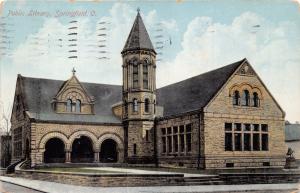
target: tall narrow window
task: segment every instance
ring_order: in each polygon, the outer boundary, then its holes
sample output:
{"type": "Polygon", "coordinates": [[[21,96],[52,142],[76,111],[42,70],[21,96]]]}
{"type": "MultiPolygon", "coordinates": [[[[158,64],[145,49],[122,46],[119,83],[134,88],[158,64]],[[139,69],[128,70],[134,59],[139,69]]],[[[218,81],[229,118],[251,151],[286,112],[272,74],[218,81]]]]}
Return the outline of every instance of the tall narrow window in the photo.
{"type": "Polygon", "coordinates": [[[262,134],[262,141],[261,139],[262,143],[262,150],[264,151],[268,151],[268,134],[262,134]]]}
{"type": "Polygon", "coordinates": [[[249,106],[249,91],[248,90],[244,90],[243,92],[242,101],[242,105],[245,106],[249,106]]]}
{"type": "Polygon", "coordinates": [[[146,114],[147,113],[149,112],[149,100],[147,97],[145,100],[144,106],[146,114]]]}
{"type": "Polygon", "coordinates": [[[146,136],[146,141],[149,142],[150,140],[149,141],[150,137],[149,134],[150,136],[149,131],[150,130],[146,130],[146,134],[145,138],[146,136]]]}
{"type": "Polygon", "coordinates": [[[134,98],[133,101],[133,112],[138,112],[138,102],[136,98],[134,98]]]}
{"type": "Polygon", "coordinates": [[[145,64],[143,66],[143,87],[144,89],[148,89],[148,66],[149,65],[145,64]]]}
{"type": "Polygon", "coordinates": [[[166,153],[166,137],[164,135],[162,138],[163,149],[163,153],[166,153]]]}
{"type": "Polygon", "coordinates": [[[76,113],[80,113],[81,111],[81,102],[78,98],[76,101],[76,113]]]}
{"type": "Polygon", "coordinates": [[[233,105],[239,105],[240,96],[239,91],[235,91],[233,97],[233,105]]]}
{"type": "Polygon", "coordinates": [[[232,143],[232,133],[230,132],[226,133],[225,134],[225,151],[232,151],[232,146],[233,148],[232,143]]]}
{"type": "Polygon", "coordinates": [[[253,136],[253,150],[255,151],[259,151],[260,149],[260,134],[258,133],[254,133],[253,136]]]}
{"type": "Polygon", "coordinates": [[[126,117],[128,114],[128,104],[126,100],[124,102],[124,107],[125,113],[124,113],[126,117]]]}
{"type": "Polygon", "coordinates": [[[133,154],[136,155],[137,153],[137,145],[135,143],[133,149],[133,154]]]}
{"type": "Polygon", "coordinates": [[[67,106],[66,111],[68,112],[72,112],[72,101],[73,100],[69,99],[67,101],[67,106]]]}
{"type": "Polygon", "coordinates": [[[175,126],[173,128],[173,141],[174,151],[177,152],[178,152],[178,128],[179,127],[175,126]]]}
{"type": "Polygon", "coordinates": [[[138,88],[138,65],[136,64],[137,65],[133,65],[133,88],[138,88]]]}
{"type": "Polygon", "coordinates": [[[168,146],[168,153],[172,153],[173,149],[172,151],[172,136],[170,135],[171,136],[167,136],[168,146]]]}
{"type": "Polygon", "coordinates": [[[225,123],[225,151],[232,151],[233,149],[232,131],[232,123],[225,123]]]}
{"type": "Polygon", "coordinates": [[[184,137],[185,139],[184,130],[184,125],[180,125],[180,127],[178,128],[180,128],[179,132],[180,132],[179,136],[180,142],[180,152],[185,152],[185,141],[184,137]]]}
{"type": "Polygon", "coordinates": [[[255,91],[253,94],[253,106],[255,107],[259,107],[259,98],[257,93],[255,91]]]}
{"type": "Polygon", "coordinates": [[[234,141],[235,139],[235,151],[241,151],[242,149],[242,145],[241,141],[242,137],[241,139],[241,133],[235,133],[234,136],[235,136],[234,141]]]}

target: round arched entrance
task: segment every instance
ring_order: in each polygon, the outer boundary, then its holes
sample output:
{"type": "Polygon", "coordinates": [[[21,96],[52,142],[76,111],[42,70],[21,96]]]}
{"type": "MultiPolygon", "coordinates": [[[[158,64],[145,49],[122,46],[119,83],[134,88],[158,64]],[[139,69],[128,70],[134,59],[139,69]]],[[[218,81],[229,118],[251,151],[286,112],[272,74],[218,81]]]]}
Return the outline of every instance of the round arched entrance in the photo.
{"type": "Polygon", "coordinates": [[[88,137],[84,136],[80,136],[79,138],[75,139],[72,145],[71,162],[76,163],[84,163],[93,162],[94,158],[93,148],[91,140],[88,137]]]}
{"type": "Polygon", "coordinates": [[[107,139],[103,141],[101,145],[100,156],[100,162],[106,163],[117,162],[118,160],[117,143],[112,139],[107,139]]]}
{"type": "Polygon", "coordinates": [[[58,138],[52,138],[48,140],[45,146],[44,158],[44,162],[47,163],[61,163],[65,162],[65,151],[64,153],[65,146],[62,140],[58,138]]]}

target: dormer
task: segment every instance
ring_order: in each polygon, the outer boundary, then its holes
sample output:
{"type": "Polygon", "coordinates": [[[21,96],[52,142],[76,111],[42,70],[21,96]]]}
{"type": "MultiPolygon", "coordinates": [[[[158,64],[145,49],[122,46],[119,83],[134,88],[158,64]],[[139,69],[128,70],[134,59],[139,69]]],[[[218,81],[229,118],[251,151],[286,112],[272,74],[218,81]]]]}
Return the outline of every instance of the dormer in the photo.
{"type": "Polygon", "coordinates": [[[73,69],[72,73],[72,77],[63,84],[57,94],[53,99],[52,105],[54,110],[57,113],[82,114],[94,114],[94,102],[93,97],[88,94],[86,90],[81,83],[80,83],[75,74],[75,69],[73,69]]]}

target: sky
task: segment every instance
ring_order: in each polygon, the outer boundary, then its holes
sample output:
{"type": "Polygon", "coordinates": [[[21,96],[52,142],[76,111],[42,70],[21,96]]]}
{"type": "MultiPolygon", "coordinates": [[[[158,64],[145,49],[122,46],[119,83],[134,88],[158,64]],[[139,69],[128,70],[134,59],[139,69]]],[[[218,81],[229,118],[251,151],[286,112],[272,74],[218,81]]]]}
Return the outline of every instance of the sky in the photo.
{"type": "Polygon", "coordinates": [[[80,81],[122,85],[122,59],[120,54],[139,8],[150,37],[159,54],[157,65],[157,88],[174,83],[246,58],[250,63],[286,113],[286,119],[291,122],[300,121],[300,5],[299,1],[285,0],[233,0],[169,1],[62,1],[44,1],[34,0],[6,1],[0,0],[0,100],[1,112],[9,113],[13,99],[17,74],[32,77],[65,80],[71,77],[72,67],[76,69],[76,75],[80,81]],[[76,55],[78,58],[68,58],[76,55]],[[75,38],[77,41],[68,41],[75,38]]]}

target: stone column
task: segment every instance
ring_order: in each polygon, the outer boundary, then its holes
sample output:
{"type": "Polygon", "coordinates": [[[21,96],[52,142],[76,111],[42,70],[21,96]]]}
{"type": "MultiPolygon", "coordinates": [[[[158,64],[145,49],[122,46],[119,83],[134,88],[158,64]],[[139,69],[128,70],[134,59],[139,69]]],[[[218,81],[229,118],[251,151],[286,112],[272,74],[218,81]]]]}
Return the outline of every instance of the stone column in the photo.
{"type": "Polygon", "coordinates": [[[99,152],[94,152],[94,163],[98,163],[99,161],[99,152]]]}
{"type": "Polygon", "coordinates": [[[71,163],[71,152],[70,151],[66,151],[65,154],[65,163],[71,163]]]}

